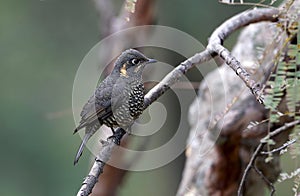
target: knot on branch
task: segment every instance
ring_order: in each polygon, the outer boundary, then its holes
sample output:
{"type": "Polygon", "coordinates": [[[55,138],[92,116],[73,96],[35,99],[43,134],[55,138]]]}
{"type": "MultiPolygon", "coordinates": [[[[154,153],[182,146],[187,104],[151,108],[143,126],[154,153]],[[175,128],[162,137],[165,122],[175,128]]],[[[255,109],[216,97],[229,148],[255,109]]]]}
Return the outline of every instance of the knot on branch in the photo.
{"type": "Polygon", "coordinates": [[[264,99],[262,95],[261,87],[260,83],[254,83],[251,87],[251,91],[254,96],[255,96],[257,101],[261,104],[265,103],[264,102],[264,99]]]}

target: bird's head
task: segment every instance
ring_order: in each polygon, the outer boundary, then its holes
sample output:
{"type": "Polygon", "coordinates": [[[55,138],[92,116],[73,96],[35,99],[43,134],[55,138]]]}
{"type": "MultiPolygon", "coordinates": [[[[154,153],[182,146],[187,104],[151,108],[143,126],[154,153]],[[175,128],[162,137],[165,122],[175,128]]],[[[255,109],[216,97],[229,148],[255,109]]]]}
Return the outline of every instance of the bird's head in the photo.
{"type": "Polygon", "coordinates": [[[119,74],[120,77],[133,77],[131,76],[137,77],[141,77],[142,75],[143,70],[146,64],[158,62],[154,59],[150,59],[140,52],[136,50],[132,49],[129,49],[125,51],[117,58],[113,72],[116,74],[119,74]]]}

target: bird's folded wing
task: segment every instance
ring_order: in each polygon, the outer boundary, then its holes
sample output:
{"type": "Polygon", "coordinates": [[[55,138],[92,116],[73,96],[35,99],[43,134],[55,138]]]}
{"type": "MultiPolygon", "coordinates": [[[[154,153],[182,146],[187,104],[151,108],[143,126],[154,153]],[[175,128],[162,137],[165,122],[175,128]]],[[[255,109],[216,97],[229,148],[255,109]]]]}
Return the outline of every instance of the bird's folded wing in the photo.
{"type": "Polygon", "coordinates": [[[82,111],[80,115],[81,116],[81,120],[80,123],[74,132],[76,132],[87,125],[99,120],[100,122],[103,117],[108,115],[108,113],[111,113],[111,105],[110,100],[105,100],[104,102],[103,98],[101,103],[97,103],[96,100],[95,96],[92,96],[89,100],[84,106],[82,111]]]}

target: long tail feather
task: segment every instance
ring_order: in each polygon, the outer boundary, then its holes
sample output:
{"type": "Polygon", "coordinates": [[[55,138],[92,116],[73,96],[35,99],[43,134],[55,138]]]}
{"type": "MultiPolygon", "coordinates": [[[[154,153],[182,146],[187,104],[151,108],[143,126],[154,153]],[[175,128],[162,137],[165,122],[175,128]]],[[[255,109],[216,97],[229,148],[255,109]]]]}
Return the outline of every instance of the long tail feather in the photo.
{"type": "Polygon", "coordinates": [[[77,129],[76,127],[73,132],[73,135],[79,131],[78,127],[77,129]]]}
{"type": "Polygon", "coordinates": [[[78,127],[74,129],[73,134],[73,135],[79,131],[78,127]]]}
{"type": "Polygon", "coordinates": [[[81,145],[80,145],[75,157],[74,161],[74,165],[76,165],[78,163],[79,159],[81,156],[85,146],[87,142],[91,136],[91,134],[87,133],[86,133],[82,141],[81,145]]]}

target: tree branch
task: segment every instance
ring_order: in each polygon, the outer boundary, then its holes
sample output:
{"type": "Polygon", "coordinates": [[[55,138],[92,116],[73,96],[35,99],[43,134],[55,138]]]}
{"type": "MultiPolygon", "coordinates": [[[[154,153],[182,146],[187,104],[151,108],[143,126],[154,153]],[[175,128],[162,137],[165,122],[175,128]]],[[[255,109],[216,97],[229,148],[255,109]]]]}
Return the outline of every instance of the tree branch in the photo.
{"type": "Polygon", "coordinates": [[[230,53],[226,48],[222,46],[224,40],[230,35],[238,29],[249,24],[263,21],[267,21],[274,22],[278,20],[279,9],[255,9],[243,12],[231,18],[225,22],[213,32],[209,40],[209,42],[206,48],[203,52],[196,54],[183,62],[178,66],[163,79],[159,84],[149,91],[145,97],[144,102],[146,107],[147,107],[156,100],[176,82],[184,74],[191,68],[197,64],[200,64],[209,61],[215,53],[223,59],[236,73],[240,77],[255,96],[256,96],[257,100],[261,100],[260,95],[257,93],[260,91],[259,87],[254,80],[250,79],[250,76],[245,69],[241,67],[241,63],[233,56],[230,53]]]}
{"type": "Polygon", "coordinates": [[[210,54],[206,49],[205,51],[196,54],[183,62],[179,65],[163,78],[161,82],[160,82],[154,87],[145,95],[144,100],[145,109],[150,105],[162,95],[174,84],[190,69],[197,64],[200,64],[208,61],[212,58],[210,54]]]}
{"type": "MultiPolygon", "coordinates": [[[[164,77],[162,81],[147,93],[144,98],[145,109],[149,106],[162,95],[186,73],[190,69],[197,64],[200,64],[209,61],[213,56],[218,55],[225,60],[227,64],[231,67],[244,82],[258,100],[260,100],[257,93],[259,90],[255,82],[250,77],[246,70],[242,68],[238,60],[230,54],[228,50],[222,46],[222,41],[237,29],[249,24],[261,21],[276,21],[279,13],[277,9],[256,9],[241,13],[225,22],[213,32],[206,50],[196,54],[180,64],[168,74],[164,77]]],[[[102,171],[105,164],[110,157],[113,149],[116,145],[110,138],[106,143],[104,143],[96,160],[87,177],[84,181],[81,188],[76,196],[86,196],[90,193],[102,171]]]]}
{"type": "Polygon", "coordinates": [[[87,196],[91,193],[93,188],[98,180],[98,178],[103,171],[103,169],[105,165],[110,158],[112,153],[115,146],[120,145],[120,142],[123,136],[124,136],[126,132],[123,128],[118,128],[115,132],[115,134],[107,139],[107,141],[102,141],[102,147],[98,155],[95,159],[95,161],[88,175],[84,180],[80,189],[77,194],[77,196],[87,196]]]}
{"type": "Polygon", "coordinates": [[[231,33],[244,26],[254,23],[264,21],[276,22],[278,20],[279,10],[277,9],[256,9],[252,10],[249,10],[241,13],[233,17],[225,22],[213,32],[209,40],[207,48],[211,54],[216,53],[226,62],[226,64],[230,66],[242,80],[255,96],[260,103],[264,103],[260,94],[260,85],[250,78],[250,74],[242,67],[240,62],[233,56],[230,53],[226,48],[222,46],[223,42],[231,33]]]}

